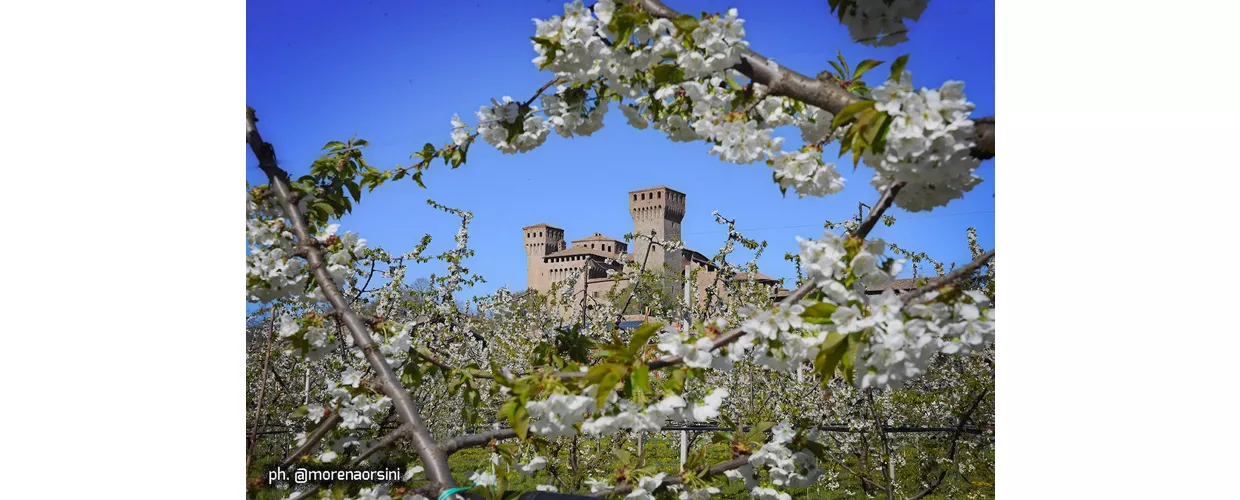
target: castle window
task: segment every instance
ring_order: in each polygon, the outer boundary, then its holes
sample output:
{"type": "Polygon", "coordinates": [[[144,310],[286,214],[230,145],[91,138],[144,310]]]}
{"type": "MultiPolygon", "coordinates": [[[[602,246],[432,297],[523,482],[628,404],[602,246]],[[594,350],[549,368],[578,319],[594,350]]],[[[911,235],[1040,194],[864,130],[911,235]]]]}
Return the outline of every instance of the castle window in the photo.
{"type": "Polygon", "coordinates": [[[637,194],[633,194],[633,199],[635,202],[638,198],[637,194]]]}
{"type": "Polygon", "coordinates": [[[661,199],[661,194],[663,193],[659,192],[657,195],[658,198],[661,199]]]}

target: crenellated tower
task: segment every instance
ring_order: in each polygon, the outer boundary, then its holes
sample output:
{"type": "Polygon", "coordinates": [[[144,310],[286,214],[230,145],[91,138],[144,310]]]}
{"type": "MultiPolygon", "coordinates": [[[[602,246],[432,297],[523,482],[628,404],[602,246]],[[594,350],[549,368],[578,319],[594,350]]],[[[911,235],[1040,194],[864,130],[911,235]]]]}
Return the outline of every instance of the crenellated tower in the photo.
{"type": "Polygon", "coordinates": [[[563,248],[564,244],[564,230],[543,223],[523,227],[524,237],[524,245],[527,256],[527,288],[542,291],[549,289],[550,281],[543,258],[547,255],[563,248]]]}
{"type": "MultiPolygon", "coordinates": [[[[685,212],[686,194],[663,186],[658,186],[629,192],[629,207],[634,223],[634,232],[648,237],[653,231],[657,240],[681,240],[681,225],[685,212]]],[[[669,251],[656,246],[650,249],[651,255],[647,258],[645,254],[649,243],[644,239],[638,239],[633,242],[634,257],[639,266],[646,258],[646,270],[662,270],[666,267],[674,273],[682,273],[682,254],[680,250],[669,251]]]]}

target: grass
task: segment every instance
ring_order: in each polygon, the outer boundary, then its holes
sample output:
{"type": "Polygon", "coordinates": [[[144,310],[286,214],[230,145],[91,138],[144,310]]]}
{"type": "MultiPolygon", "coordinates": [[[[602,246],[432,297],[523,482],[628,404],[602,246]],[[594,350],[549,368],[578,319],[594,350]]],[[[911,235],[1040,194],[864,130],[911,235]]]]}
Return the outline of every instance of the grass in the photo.
{"type": "MultiPolygon", "coordinates": [[[[636,441],[618,438],[605,440],[583,439],[579,442],[579,462],[576,470],[572,469],[568,445],[563,447],[554,463],[559,463],[558,480],[546,469],[539,471],[532,477],[514,476],[507,489],[521,491],[534,490],[538,484],[554,484],[564,493],[576,486],[578,492],[588,493],[590,487],[583,485],[586,479],[596,479],[613,482],[617,460],[614,449],[622,446],[636,456],[636,441]]],[[[840,468],[839,488],[831,489],[822,484],[804,488],[784,489],[796,499],[828,500],[882,498],[882,493],[877,491],[877,497],[867,497],[861,489],[859,480],[840,468]]],[[[646,465],[655,467],[659,471],[674,474],[679,470],[679,441],[674,432],[661,435],[647,435],[644,447],[646,465]]],[[[994,498],[994,474],[977,474],[969,482],[959,475],[949,474],[937,492],[928,498],[947,498],[948,487],[955,487],[957,492],[952,498],[994,498]]],[[[469,477],[475,472],[490,469],[490,452],[484,448],[472,448],[460,451],[449,458],[449,464],[457,483],[462,486],[471,484],[469,477]]],[[[729,461],[732,457],[726,444],[710,444],[705,434],[693,444],[694,450],[705,447],[705,463],[712,464],[729,461]]],[[[715,498],[749,498],[740,481],[728,481],[717,485],[722,493],[715,498]]],[[[273,488],[262,488],[249,497],[263,500],[282,497],[287,490],[280,491],[273,488]]],[[[390,459],[392,464],[418,464],[417,456],[397,454],[390,459]]],[[[909,496],[915,491],[914,479],[899,477],[897,481],[906,485],[898,490],[909,496]]],[[[268,461],[258,461],[252,469],[251,478],[261,473],[268,461]]],[[[425,482],[416,480],[409,482],[410,487],[418,487],[425,482]]],[[[846,464],[856,471],[854,460],[846,464]]]]}

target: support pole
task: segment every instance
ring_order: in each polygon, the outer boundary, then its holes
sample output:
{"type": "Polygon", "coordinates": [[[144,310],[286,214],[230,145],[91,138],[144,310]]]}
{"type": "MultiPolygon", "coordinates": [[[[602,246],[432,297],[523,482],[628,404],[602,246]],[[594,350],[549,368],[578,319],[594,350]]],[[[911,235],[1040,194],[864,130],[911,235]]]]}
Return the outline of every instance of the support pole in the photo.
{"type": "Polygon", "coordinates": [[[683,430],[679,433],[681,434],[680,459],[679,463],[680,465],[680,472],[683,472],[685,469],[685,465],[687,461],[688,447],[689,447],[688,440],[688,431],[683,430]]]}

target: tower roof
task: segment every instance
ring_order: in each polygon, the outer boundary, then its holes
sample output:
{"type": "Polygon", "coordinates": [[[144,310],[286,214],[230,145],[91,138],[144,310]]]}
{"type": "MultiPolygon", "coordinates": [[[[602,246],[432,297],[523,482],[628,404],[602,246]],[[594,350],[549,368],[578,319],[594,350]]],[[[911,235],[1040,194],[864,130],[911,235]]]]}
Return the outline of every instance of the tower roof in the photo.
{"type": "Polygon", "coordinates": [[[612,241],[621,242],[624,240],[620,240],[603,235],[597,232],[592,235],[587,237],[578,239],[573,241],[574,243],[582,241],[612,241]]]}

